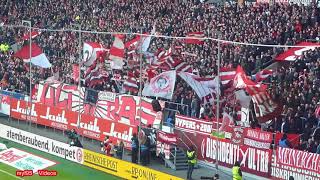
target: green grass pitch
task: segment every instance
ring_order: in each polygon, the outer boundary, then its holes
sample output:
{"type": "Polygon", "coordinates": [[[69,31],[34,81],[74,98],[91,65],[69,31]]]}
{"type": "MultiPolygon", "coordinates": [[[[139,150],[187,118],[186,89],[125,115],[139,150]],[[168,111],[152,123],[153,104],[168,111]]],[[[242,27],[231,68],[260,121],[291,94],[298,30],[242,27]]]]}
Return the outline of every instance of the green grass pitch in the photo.
{"type": "Polygon", "coordinates": [[[62,158],[45,153],[28,147],[2,138],[0,138],[0,143],[6,142],[7,147],[9,148],[13,147],[33,154],[59,163],[47,169],[48,170],[54,170],[58,172],[58,175],[54,177],[46,177],[35,174],[29,177],[15,177],[17,169],[6,164],[0,163],[0,180],[15,180],[19,179],[32,180],[47,180],[45,179],[52,180],[118,180],[122,178],[116,177],[111,175],[76,163],[63,159],[62,158]]]}

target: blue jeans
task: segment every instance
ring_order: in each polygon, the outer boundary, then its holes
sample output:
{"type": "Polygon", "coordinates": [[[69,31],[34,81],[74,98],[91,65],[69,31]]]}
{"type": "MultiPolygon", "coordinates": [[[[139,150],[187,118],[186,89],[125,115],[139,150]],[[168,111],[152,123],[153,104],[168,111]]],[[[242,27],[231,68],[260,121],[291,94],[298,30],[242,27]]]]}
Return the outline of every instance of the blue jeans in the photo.
{"type": "Polygon", "coordinates": [[[188,163],[188,169],[187,176],[187,180],[191,180],[192,179],[192,175],[194,167],[194,164],[190,163],[188,163]]]}

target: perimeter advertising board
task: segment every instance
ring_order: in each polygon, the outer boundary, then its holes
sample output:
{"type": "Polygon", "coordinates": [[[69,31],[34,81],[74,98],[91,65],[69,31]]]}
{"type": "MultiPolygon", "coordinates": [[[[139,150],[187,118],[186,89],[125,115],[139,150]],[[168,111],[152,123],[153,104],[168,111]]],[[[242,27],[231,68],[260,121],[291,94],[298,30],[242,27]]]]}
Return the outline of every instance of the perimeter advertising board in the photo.
{"type": "Polygon", "coordinates": [[[71,161],[82,164],[83,160],[83,150],[80,148],[76,147],[57,141],[38,135],[25,131],[12,127],[2,124],[0,124],[0,137],[32,148],[51,154],[71,161]]]}
{"type": "Polygon", "coordinates": [[[125,179],[134,180],[182,180],[181,178],[177,177],[158,171],[145,167],[135,164],[124,161],[114,158],[101,154],[93,152],[88,150],[84,150],[84,162],[83,164],[92,168],[117,176],[121,177],[125,179]]]}

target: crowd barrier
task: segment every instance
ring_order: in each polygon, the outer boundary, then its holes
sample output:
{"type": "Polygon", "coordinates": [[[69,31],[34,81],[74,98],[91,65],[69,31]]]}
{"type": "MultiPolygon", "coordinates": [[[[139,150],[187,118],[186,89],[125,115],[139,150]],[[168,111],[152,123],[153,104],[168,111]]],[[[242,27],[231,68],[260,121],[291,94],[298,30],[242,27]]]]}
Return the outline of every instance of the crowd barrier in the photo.
{"type": "Polygon", "coordinates": [[[57,141],[16,128],[1,124],[0,125],[0,137],[35,149],[69,160],[90,167],[125,179],[152,180],[168,179],[169,180],[180,180],[181,178],[177,177],[164,173],[148,168],[135,164],[120,160],[101,154],[88,150],[72,146],[68,144],[57,141]]]}

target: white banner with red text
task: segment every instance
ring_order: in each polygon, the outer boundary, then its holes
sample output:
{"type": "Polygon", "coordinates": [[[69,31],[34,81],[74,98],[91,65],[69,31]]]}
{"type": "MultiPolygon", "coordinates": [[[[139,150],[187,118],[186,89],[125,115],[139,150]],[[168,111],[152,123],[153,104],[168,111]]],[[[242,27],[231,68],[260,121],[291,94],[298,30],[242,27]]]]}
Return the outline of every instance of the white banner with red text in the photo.
{"type": "Polygon", "coordinates": [[[270,149],[273,138],[272,133],[270,132],[262,131],[258,129],[245,128],[244,130],[243,137],[243,144],[248,146],[257,148],[262,149],[270,149]]]}
{"type": "MultiPolygon", "coordinates": [[[[182,131],[192,133],[198,133],[204,135],[209,135],[213,132],[212,131],[217,129],[217,125],[216,127],[217,122],[208,122],[201,119],[193,118],[188,117],[180,115],[176,115],[175,118],[175,128],[182,131]]],[[[219,123],[220,125],[222,124],[220,123],[219,123]]]]}
{"type": "Polygon", "coordinates": [[[51,154],[71,161],[82,164],[83,162],[83,150],[84,149],[72,146],[71,145],[47,138],[43,136],[38,135],[9,126],[2,124],[0,124],[0,137],[20,144],[51,154]]]}
{"type": "Polygon", "coordinates": [[[162,117],[158,112],[153,111],[152,104],[152,99],[146,98],[141,98],[141,110],[139,105],[140,100],[138,96],[126,95],[117,95],[116,93],[99,91],[97,97],[97,103],[85,103],[85,93],[89,90],[81,86],[80,90],[77,86],[59,83],[46,83],[44,84],[38,84],[38,91],[36,97],[36,102],[50,106],[53,106],[74,111],[75,112],[82,112],[85,114],[90,114],[98,118],[109,119],[118,122],[124,123],[130,125],[139,125],[140,121],[139,115],[141,112],[141,121],[143,124],[152,125],[155,127],[159,126],[162,117]]]}

